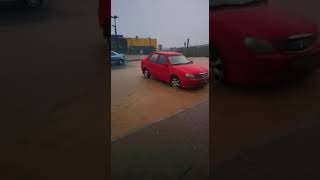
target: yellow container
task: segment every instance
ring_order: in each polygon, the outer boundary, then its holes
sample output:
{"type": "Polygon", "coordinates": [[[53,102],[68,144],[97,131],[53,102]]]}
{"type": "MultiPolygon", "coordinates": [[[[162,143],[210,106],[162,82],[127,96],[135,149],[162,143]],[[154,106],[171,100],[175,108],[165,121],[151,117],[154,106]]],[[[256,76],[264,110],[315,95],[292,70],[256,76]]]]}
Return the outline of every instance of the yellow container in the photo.
{"type": "Polygon", "coordinates": [[[155,49],[157,49],[157,39],[147,38],[126,38],[127,40],[128,48],[138,46],[150,46],[154,48],[155,49]]]}

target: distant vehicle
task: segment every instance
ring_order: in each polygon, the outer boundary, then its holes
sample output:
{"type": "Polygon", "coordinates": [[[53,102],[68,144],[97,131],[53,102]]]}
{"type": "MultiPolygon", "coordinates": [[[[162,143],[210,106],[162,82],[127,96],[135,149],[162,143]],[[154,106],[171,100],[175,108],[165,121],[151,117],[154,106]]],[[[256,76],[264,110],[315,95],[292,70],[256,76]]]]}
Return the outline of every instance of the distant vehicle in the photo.
{"type": "Polygon", "coordinates": [[[37,8],[42,6],[43,2],[43,0],[0,0],[0,3],[6,3],[15,2],[24,7],[29,8],[37,8]]]}
{"type": "Polygon", "coordinates": [[[124,65],[126,61],[126,56],[124,54],[118,53],[114,51],[111,51],[111,64],[124,65]]]}
{"type": "Polygon", "coordinates": [[[98,11],[99,23],[101,30],[102,28],[103,36],[108,39],[111,34],[109,31],[110,31],[111,13],[111,0],[100,0],[99,3],[99,9],[98,11]]]}
{"type": "Polygon", "coordinates": [[[141,59],[141,69],[143,74],[145,78],[150,78],[151,76],[155,78],[163,81],[169,83],[172,87],[181,88],[190,88],[199,86],[203,86],[208,83],[208,69],[194,64],[182,54],[175,52],[157,52],[151,54],[145,58],[141,59]]]}
{"type": "Polygon", "coordinates": [[[210,59],[210,67],[212,70],[214,79],[225,82],[253,84],[270,82],[274,82],[286,76],[283,75],[298,75],[302,75],[306,72],[310,72],[313,68],[317,67],[320,60],[320,51],[318,31],[316,25],[305,18],[286,12],[282,9],[278,9],[270,5],[267,0],[210,0],[210,50],[212,55],[210,59]]]}

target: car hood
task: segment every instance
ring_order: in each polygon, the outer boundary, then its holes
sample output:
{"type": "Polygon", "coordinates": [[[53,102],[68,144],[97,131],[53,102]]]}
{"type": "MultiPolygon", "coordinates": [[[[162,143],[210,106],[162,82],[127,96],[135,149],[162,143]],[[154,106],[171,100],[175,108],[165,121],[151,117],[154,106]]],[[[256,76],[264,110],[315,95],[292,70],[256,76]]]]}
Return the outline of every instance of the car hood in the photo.
{"type": "Polygon", "coordinates": [[[261,6],[239,7],[226,8],[219,10],[212,10],[210,13],[210,28],[214,29],[215,24],[226,26],[228,28],[232,28],[233,31],[237,31],[245,35],[249,36],[253,36],[259,38],[265,38],[270,39],[287,37],[295,34],[308,33],[315,33],[316,29],[316,25],[311,22],[303,17],[292,14],[293,13],[286,12],[270,5],[259,5],[261,6]]]}
{"type": "Polygon", "coordinates": [[[178,65],[172,66],[173,69],[178,70],[184,73],[197,74],[205,72],[207,72],[209,71],[205,68],[197,65],[191,64],[186,64],[184,65],[178,65]]]}

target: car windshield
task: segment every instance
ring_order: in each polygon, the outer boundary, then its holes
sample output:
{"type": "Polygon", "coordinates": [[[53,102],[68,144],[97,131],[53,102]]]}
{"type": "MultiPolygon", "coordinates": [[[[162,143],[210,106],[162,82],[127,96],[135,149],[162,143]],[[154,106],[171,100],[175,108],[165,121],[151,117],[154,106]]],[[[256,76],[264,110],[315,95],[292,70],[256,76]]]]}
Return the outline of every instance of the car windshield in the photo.
{"type": "Polygon", "coordinates": [[[168,57],[170,64],[174,65],[189,64],[192,62],[185,57],[186,56],[180,55],[176,55],[174,56],[170,56],[168,57]]]}
{"type": "Polygon", "coordinates": [[[266,0],[210,0],[209,2],[210,8],[212,8],[224,6],[234,6],[250,4],[255,3],[259,3],[264,1],[266,0]]]}

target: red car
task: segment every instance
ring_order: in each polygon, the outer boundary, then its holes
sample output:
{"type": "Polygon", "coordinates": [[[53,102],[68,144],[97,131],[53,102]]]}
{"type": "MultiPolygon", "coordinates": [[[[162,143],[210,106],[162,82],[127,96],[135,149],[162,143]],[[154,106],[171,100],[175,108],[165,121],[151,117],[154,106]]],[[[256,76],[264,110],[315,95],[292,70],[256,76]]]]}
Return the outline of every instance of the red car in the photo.
{"type": "Polygon", "coordinates": [[[257,83],[274,82],[281,79],[287,75],[297,75],[301,72],[308,72],[317,67],[318,61],[320,61],[320,51],[318,31],[315,24],[304,18],[277,8],[269,4],[267,0],[210,0],[210,50],[211,54],[210,63],[210,68],[212,68],[214,79],[227,82],[256,84],[257,83]]]}
{"type": "Polygon", "coordinates": [[[149,78],[151,76],[157,79],[164,81],[168,83],[173,87],[184,88],[190,88],[199,86],[203,86],[208,83],[208,69],[193,64],[193,62],[188,59],[183,55],[179,53],[175,52],[157,52],[151,54],[147,57],[141,60],[141,69],[145,78],[149,78]]]}

